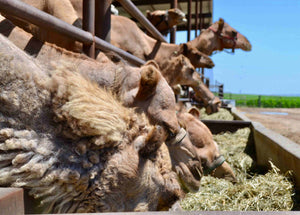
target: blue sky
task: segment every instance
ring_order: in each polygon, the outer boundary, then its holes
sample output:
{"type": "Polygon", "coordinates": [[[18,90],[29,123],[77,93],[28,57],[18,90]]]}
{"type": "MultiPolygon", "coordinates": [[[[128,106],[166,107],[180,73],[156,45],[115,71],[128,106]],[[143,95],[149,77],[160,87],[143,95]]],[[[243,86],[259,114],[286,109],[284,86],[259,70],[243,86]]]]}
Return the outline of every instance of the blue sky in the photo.
{"type": "MultiPolygon", "coordinates": [[[[236,50],[234,56],[223,51],[211,56],[216,66],[211,70],[206,70],[207,75],[214,81],[224,83],[224,91],[234,93],[269,95],[296,95],[300,96],[300,0],[213,0],[213,21],[215,22],[221,17],[230,25],[248,38],[252,45],[252,52],[245,52],[240,50],[236,50]]],[[[178,33],[176,43],[186,42],[186,33],[178,33]]],[[[190,34],[194,39],[194,32],[190,34]]]]}

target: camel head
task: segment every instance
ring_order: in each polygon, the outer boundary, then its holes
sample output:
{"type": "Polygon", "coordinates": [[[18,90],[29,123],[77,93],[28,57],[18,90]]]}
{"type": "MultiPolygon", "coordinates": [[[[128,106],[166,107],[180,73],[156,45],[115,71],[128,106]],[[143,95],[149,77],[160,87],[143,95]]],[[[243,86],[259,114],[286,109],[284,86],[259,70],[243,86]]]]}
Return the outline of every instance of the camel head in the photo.
{"type": "Polygon", "coordinates": [[[164,33],[170,29],[174,26],[182,23],[187,21],[183,12],[177,8],[171,8],[173,9],[163,10],[158,10],[151,12],[148,9],[146,12],[147,19],[162,33],[164,33]]]}
{"type": "Polygon", "coordinates": [[[187,43],[184,43],[180,45],[180,48],[178,53],[185,55],[191,62],[194,67],[197,68],[213,68],[214,66],[214,64],[211,58],[205,54],[201,52],[196,48],[187,43]]]}
{"type": "Polygon", "coordinates": [[[148,115],[152,124],[158,124],[162,126],[169,135],[167,139],[172,139],[176,137],[180,130],[180,127],[176,117],[175,99],[174,92],[168,84],[165,79],[160,72],[157,64],[153,61],[149,61],[141,67],[140,77],[140,81],[137,92],[134,92],[134,95],[130,95],[135,98],[134,99],[133,107],[140,107],[140,109],[148,115]]]}
{"type": "Polygon", "coordinates": [[[169,17],[170,22],[175,23],[174,25],[176,25],[187,22],[187,20],[185,16],[185,13],[180,10],[181,9],[176,8],[172,8],[167,10],[169,17]]]}
{"type": "Polygon", "coordinates": [[[210,30],[218,37],[218,50],[228,49],[232,49],[233,53],[235,49],[241,49],[245,51],[251,51],[252,47],[250,43],[247,38],[232,27],[221,18],[207,29],[210,30]]]}
{"type": "Polygon", "coordinates": [[[184,129],[181,129],[181,141],[167,141],[166,143],[168,147],[171,159],[172,165],[173,170],[176,172],[182,187],[185,192],[198,192],[200,185],[200,181],[203,174],[201,162],[201,158],[197,155],[195,146],[193,145],[184,129]]]}
{"type": "Polygon", "coordinates": [[[198,109],[193,107],[187,111],[185,109],[181,109],[178,113],[177,116],[180,123],[186,130],[190,140],[192,143],[196,152],[197,157],[201,159],[204,174],[210,174],[215,177],[219,178],[223,178],[230,181],[235,182],[236,178],[234,172],[224,158],[220,153],[219,148],[213,138],[212,134],[206,125],[199,120],[200,113],[198,109]]]}

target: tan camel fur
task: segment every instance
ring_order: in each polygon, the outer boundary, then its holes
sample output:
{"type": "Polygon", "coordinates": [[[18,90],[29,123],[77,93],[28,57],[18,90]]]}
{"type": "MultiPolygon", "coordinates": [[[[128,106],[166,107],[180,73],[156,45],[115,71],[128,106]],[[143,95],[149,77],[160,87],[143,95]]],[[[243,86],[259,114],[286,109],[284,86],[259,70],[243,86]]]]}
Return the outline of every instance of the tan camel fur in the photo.
{"type": "Polygon", "coordinates": [[[29,195],[39,201],[38,213],[88,213],[103,212],[165,210],[184,195],[177,180],[176,173],[172,171],[172,164],[168,150],[164,142],[166,135],[161,127],[151,125],[144,114],[137,114],[133,109],[125,108],[109,91],[99,88],[97,84],[90,82],[78,73],[58,69],[50,74],[21,51],[0,35],[1,44],[0,49],[0,97],[1,101],[0,112],[1,121],[0,130],[0,186],[22,187],[29,191],[29,195]]]}
{"type": "Polygon", "coordinates": [[[163,34],[165,34],[171,29],[175,26],[182,23],[184,23],[188,20],[185,18],[185,14],[182,11],[177,8],[170,8],[172,9],[164,10],[157,10],[150,12],[152,11],[147,10],[146,12],[146,16],[147,18],[158,30],[160,32],[163,34]]]}

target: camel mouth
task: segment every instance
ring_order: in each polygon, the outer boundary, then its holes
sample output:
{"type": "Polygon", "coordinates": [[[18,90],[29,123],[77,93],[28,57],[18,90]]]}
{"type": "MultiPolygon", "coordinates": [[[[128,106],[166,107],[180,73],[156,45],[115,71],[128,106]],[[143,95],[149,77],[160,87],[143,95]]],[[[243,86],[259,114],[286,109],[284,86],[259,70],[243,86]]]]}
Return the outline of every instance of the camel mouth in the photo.
{"type": "Polygon", "coordinates": [[[212,64],[209,64],[205,67],[210,68],[212,68],[216,65],[212,64]]]}
{"type": "Polygon", "coordinates": [[[178,166],[175,167],[177,175],[179,176],[179,180],[184,190],[188,192],[196,192],[199,190],[201,177],[202,177],[202,170],[201,165],[198,165],[199,163],[200,162],[192,161],[187,164],[187,165],[181,162],[180,162],[178,166]]]}
{"type": "Polygon", "coordinates": [[[251,51],[252,49],[252,48],[251,44],[247,44],[244,48],[243,50],[246,51],[251,51]]]}
{"type": "Polygon", "coordinates": [[[181,22],[186,23],[187,21],[188,20],[184,17],[182,17],[181,22]]]}

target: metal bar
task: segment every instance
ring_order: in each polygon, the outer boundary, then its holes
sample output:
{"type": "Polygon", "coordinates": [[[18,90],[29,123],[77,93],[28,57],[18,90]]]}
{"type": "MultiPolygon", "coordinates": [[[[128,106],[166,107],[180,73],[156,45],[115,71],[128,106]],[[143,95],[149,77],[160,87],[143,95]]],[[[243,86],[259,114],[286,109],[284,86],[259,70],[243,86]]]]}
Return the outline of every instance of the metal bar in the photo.
{"type": "Polygon", "coordinates": [[[203,12],[202,8],[203,8],[202,0],[200,0],[200,13],[199,11],[200,15],[200,32],[203,28],[203,22],[204,18],[202,18],[202,10],[203,12]]]}
{"type": "Polygon", "coordinates": [[[118,54],[123,58],[133,64],[139,66],[145,64],[145,61],[134,56],[121,49],[120,49],[101,39],[93,36],[92,34],[69,24],[61,20],[18,0],[0,0],[0,11],[17,17],[23,19],[36,25],[46,27],[51,30],[58,32],[64,35],[88,45],[93,43],[94,40],[96,47],[104,51],[112,51],[118,54]]]}
{"type": "MultiPolygon", "coordinates": [[[[83,24],[82,26],[83,30],[90,32],[93,36],[95,33],[95,0],[83,0],[83,24]]],[[[89,45],[83,44],[83,52],[87,55],[92,58],[95,58],[95,44],[93,41],[93,43],[89,45]]]]}
{"type": "Polygon", "coordinates": [[[191,8],[192,0],[189,0],[188,3],[188,28],[187,41],[190,41],[191,35],[191,8]]]}
{"type": "MultiPolygon", "coordinates": [[[[211,18],[212,17],[212,13],[208,12],[209,13],[202,13],[198,12],[198,16],[197,16],[199,19],[202,18],[211,18]]],[[[192,14],[192,18],[196,18],[196,15],[197,14],[192,14]]]]}
{"type": "MultiPolygon", "coordinates": [[[[170,0],[137,0],[139,1],[134,1],[134,3],[136,6],[149,5],[153,5],[158,6],[154,4],[169,4],[170,2],[170,0]]],[[[119,7],[121,6],[121,4],[115,1],[113,2],[114,6],[119,7]]],[[[178,2],[183,3],[188,2],[188,0],[178,0],[178,2]]],[[[210,0],[202,0],[205,1],[212,1],[210,0]]]]}
{"type": "Polygon", "coordinates": [[[96,0],[95,5],[95,35],[100,38],[108,42],[110,42],[110,35],[111,21],[110,2],[112,1],[108,0],[96,0]]]}
{"type": "Polygon", "coordinates": [[[95,37],[95,42],[96,48],[98,48],[104,51],[105,52],[112,51],[118,54],[123,58],[131,63],[132,63],[137,66],[140,66],[146,63],[145,61],[133,55],[132,55],[125,51],[116,47],[97,37],[95,37]]]}
{"type": "MultiPolygon", "coordinates": [[[[175,26],[174,25],[170,32],[170,43],[176,43],[176,35],[177,27],[175,26]]],[[[171,8],[176,8],[178,7],[178,3],[177,0],[171,0],[171,8]]]]}
{"type": "Polygon", "coordinates": [[[198,35],[198,0],[195,0],[195,39],[198,35]]]}
{"type": "Polygon", "coordinates": [[[154,38],[162,42],[167,42],[158,30],[151,24],[149,20],[145,18],[145,17],[137,7],[129,0],[117,0],[123,7],[126,11],[139,21],[154,38]]]}

